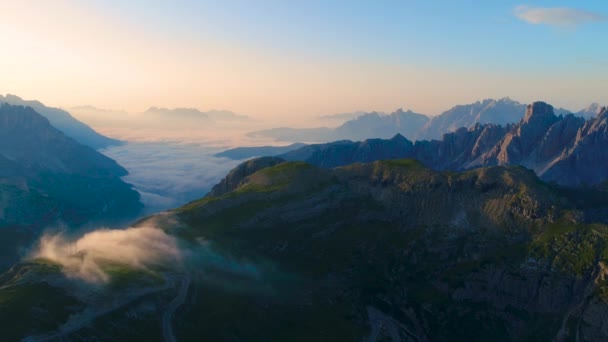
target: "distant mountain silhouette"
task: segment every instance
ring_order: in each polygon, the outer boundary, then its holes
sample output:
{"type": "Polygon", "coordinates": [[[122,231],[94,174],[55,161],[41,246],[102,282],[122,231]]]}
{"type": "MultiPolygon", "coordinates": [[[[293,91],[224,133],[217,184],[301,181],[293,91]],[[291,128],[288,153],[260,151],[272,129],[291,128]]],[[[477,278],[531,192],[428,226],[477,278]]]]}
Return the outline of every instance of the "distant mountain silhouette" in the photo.
{"type": "Polygon", "coordinates": [[[5,96],[0,95],[0,103],[7,103],[13,105],[17,105],[30,107],[40,114],[47,118],[52,125],[68,136],[74,139],[80,143],[86,145],[95,149],[99,149],[114,145],[120,145],[122,142],[118,140],[106,137],[98,133],[90,127],[77,119],[67,112],[61,109],[48,107],[37,101],[32,101],[24,100],[14,95],[8,94],[5,96]]]}
{"type": "MultiPolygon", "coordinates": [[[[363,111],[354,111],[356,112],[336,113],[337,114],[323,115],[317,117],[322,120],[333,121],[340,121],[344,122],[346,121],[353,120],[363,115],[367,114],[367,112],[363,111]]],[[[386,113],[378,113],[383,115],[386,113]]]]}
{"type": "MultiPolygon", "coordinates": [[[[389,138],[397,134],[401,135],[413,141],[439,139],[446,133],[453,132],[462,127],[471,128],[477,124],[488,124],[505,125],[518,122],[525,114],[526,106],[507,97],[498,100],[488,99],[465,105],[457,105],[439,115],[432,117],[407,111],[398,110],[388,115],[374,112],[362,114],[358,112],[323,116],[319,118],[327,120],[348,120],[336,128],[321,127],[313,128],[293,128],[283,127],[251,132],[248,136],[255,137],[273,138],[278,141],[293,142],[328,142],[342,140],[360,140],[378,138],[389,138]]],[[[594,104],[589,107],[573,114],[581,117],[588,118],[596,116],[601,106],[594,104]]],[[[554,108],[555,115],[565,115],[573,112],[562,108],[554,108]]]]}
{"type": "Polygon", "coordinates": [[[592,104],[585,108],[575,113],[578,116],[586,118],[592,118],[598,116],[601,112],[603,108],[602,106],[597,103],[592,103],[592,104]]]}
{"type": "Polygon", "coordinates": [[[353,140],[359,140],[372,137],[383,138],[388,138],[398,133],[407,136],[412,136],[427,123],[429,119],[427,116],[409,111],[404,111],[400,109],[390,114],[386,115],[375,112],[363,114],[352,120],[350,120],[335,128],[328,128],[324,127],[316,128],[275,128],[248,133],[250,137],[260,137],[273,138],[279,141],[298,142],[323,142],[346,139],[353,140]]]}
{"type": "Polygon", "coordinates": [[[229,111],[219,110],[211,110],[205,112],[195,108],[173,108],[171,109],[167,108],[151,107],[143,113],[144,117],[153,117],[158,119],[181,120],[188,120],[193,122],[206,123],[210,123],[218,121],[249,121],[253,119],[245,115],[240,115],[229,111]]]}
{"type": "Polygon", "coordinates": [[[526,106],[525,105],[507,98],[498,100],[488,99],[465,105],[458,105],[443,113],[434,117],[418,132],[413,136],[406,135],[406,137],[420,140],[425,139],[440,139],[443,134],[454,131],[462,127],[470,128],[479,123],[482,124],[491,123],[501,125],[518,122],[524,115],[526,106]]]}
{"type": "Polygon", "coordinates": [[[300,160],[324,167],[331,167],[391,158],[416,158],[429,167],[440,170],[465,170],[483,166],[504,165],[521,165],[533,170],[544,180],[556,182],[563,185],[597,184],[608,179],[608,132],[608,111],[604,107],[598,116],[588,120],[571,114],[556,116],[553,107],[543,102],[537,102],[527,106],[524,117],[516,124],[501,125],[476,123],[472,128],[460,128],[454,132],[445,134],[443,140],[419,141],[414,143],[399,135],[389,140],[371,139],[360,142],[342,141],[326,144],[309,145],[282,155],[286,160],[300,160]]]}

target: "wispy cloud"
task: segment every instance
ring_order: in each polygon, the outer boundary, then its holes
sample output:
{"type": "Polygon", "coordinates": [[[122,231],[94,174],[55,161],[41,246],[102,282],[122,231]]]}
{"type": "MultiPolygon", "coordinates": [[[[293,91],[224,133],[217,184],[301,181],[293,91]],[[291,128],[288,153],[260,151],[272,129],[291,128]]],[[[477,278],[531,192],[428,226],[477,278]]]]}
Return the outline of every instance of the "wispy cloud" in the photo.
{"type": "Polygon", "coordinates": [[[99,229],[86,234],[76,240],[71,240],[60,234],[56,235],[44,235],[41,239],[37,250],[30,257],[47,259],[62,265],[64,274],[71,278],[81,279],[89,283],[106,283],[110,280],[110,276],[104,268],[104,265],[113,264],[118,264],[137,269],[146,269],[150,266],[171,264],[176,265],[181,259],[181,253],[175,238],[168,235],[160,229],[153,226],[147,226],[120,230],[99,229]]]}
{"type": "Polygon", "coordinates": [[[522,5],[515,8],[515,14],[519,19],[532,24],[544,24],[559,27],[576,27],[584,23],[608,21],[608,17],[604,14],[577,9],[560,7],[550,8],[534,7],[522,5]]]}

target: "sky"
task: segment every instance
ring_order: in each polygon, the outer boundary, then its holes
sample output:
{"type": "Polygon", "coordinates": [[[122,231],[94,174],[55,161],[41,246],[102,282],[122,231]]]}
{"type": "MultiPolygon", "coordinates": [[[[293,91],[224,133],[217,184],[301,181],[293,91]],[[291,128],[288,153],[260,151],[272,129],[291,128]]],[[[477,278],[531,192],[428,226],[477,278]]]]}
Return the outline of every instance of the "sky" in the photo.
{"type": "Polygon", "coordinates": [[[203,110],[225,109],[259,118],[299,118],[360,110],[391,111],[401,107],[433,116],[453,106],[488,98],[510,97],[522,102],[541,100],[573,110],[581,109],[592,102],[607,103],[608,65],[608,2],[604,1],[391,1],[250,1],[126,1],[104,0],[72,1],[24,1],[0,1],[0,27],[3,46],[0,55],[0,92],[42,101],[47,105],[66,108],[81,105],[136,112],[151,107],[195,107],[203,110]]]}

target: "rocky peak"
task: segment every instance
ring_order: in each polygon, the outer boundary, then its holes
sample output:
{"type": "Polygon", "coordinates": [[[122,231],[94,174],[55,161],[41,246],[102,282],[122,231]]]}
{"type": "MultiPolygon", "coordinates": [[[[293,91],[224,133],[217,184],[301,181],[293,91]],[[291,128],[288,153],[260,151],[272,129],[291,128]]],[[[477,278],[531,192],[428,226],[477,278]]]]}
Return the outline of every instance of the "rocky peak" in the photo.
{"type": "Polygon", "coordinates": [[[602,112],[602,111],[606,108],[601,106],[597,103],[593,103],[587,107],[586,108],[581,110],[580,113],[585,113],[591,115],[591,116],[596,115],[602,112]]]}
{"type": "Polygon", "coordinates": [[[523,123],[525,124],[529,123],[533,121],[539,122],[544,121],[554,121],[556,117],[554,113],[553,106],[541,101],[537,101],[527,106],[525,115],[523,119],[523,123]]]}
{"type": "Polygon", "coordinates": [[[393,136],[390,140],[396,142],[408,142],[409,140],[402,135],[398,133],[397,134],[393,136]]]}
{"type": "Polygon", "coordinates": [[[598,110],[598,118],[603,117],[608,117],[608,107],[604,106],[599,109],[598,110]]]}

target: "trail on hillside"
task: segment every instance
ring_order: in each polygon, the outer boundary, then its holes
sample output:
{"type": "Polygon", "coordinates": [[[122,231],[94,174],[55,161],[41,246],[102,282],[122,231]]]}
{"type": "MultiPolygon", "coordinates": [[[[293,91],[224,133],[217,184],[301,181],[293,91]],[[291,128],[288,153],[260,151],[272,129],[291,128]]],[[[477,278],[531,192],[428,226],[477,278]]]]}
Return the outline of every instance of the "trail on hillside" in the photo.
{"type": "Polygon", "coordinates": [[[162,322],[162,327],[163,337],[166,342],[175,342],[176,340],[173,331],[171,322],[175,312],[184,302],[186,298],[190,282],[190,275],[185,275],[182,281],[181,286],[177,295],[171,302],[163,315],[162,322]]]}

